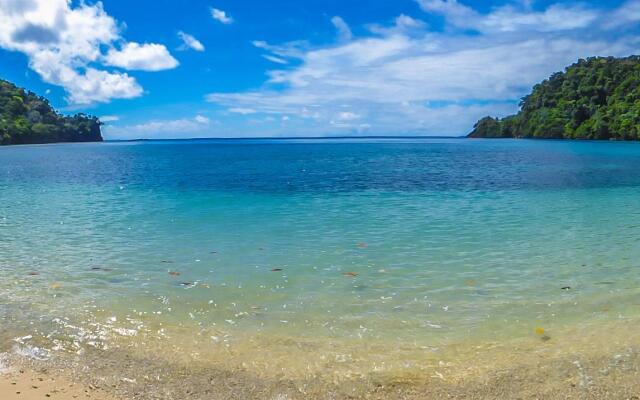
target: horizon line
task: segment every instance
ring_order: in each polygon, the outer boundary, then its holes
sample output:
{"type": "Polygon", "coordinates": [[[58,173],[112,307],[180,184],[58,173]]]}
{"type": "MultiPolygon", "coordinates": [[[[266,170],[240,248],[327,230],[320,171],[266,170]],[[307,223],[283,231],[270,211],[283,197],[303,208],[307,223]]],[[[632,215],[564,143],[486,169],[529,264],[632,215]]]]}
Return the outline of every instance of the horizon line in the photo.
{"type": "Polygon", "coordinates": [[[204,137],[200,138],[196,137],[186,138],[148,138],[126,139],[104,139],[105,142],[126,142],[149,141],[186,141],[209,140],[316,140],[339,139],[467,139],[467,136],[413,136],[409,135],[405,136],[378,135],[370,135],[368,136],[311,136],[307,137],[287,136],[280,137],[276,136],[270,137],[204,137]]]}

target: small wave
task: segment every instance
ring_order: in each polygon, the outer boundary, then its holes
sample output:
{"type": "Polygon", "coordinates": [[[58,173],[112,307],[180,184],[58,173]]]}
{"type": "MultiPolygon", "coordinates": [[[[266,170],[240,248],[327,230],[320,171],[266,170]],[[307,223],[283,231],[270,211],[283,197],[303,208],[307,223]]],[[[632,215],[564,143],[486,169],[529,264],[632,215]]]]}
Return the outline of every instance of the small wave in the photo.
{"type": "Polygon", "coordinates": [[[17,345],[13,347],[13,352],[17,355],[28,359],[40,361],[48,361],[51,357],[51,352],[46,349],[34,346],[24,345],[17,345]]]}
{"type": "Polygon", "coordinates": [[[6,374],[6,373],[10,372],[10,369],[8,365],[7,358],[7,354],[5,353],[0,353],[0,375],[6,374]]]}

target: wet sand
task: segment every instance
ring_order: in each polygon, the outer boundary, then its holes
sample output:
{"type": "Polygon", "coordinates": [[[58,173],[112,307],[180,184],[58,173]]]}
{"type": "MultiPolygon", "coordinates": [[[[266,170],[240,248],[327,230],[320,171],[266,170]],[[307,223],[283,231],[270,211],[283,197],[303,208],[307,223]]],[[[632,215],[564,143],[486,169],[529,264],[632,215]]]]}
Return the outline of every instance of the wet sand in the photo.
{"type": "Polygon", "coordinates": [[[594,319],[592,323],[575,325],[538,332],[533,325],[528,335],[508,340],[497,333],[493,340],[473,340],[444,346],[440,349],[426,349],[404,341],[375,343],[368,340],[314,340],[297,337],[282,338],[253,336],[245,342],[230,342],[228,347],[209,339],[210,331],[196,337],[186,328],[181,336],[175,331],[170,338],[156,339],[143,335],[110,337],[105,348],[86,346],[41,354],[27,349],[47,344],[34,337],[29,340],[15,340],[16,335],[6,330],[0,333],[0,377],[0,400],[31,399],[168,400],[264,399],[268,400],[341,399],[611,399],[640,400],[640,318],[619,316],[605,321],[594,319]]]}
{"type": "Polygon", "coordinates": [[[410,380],[403,382],[347,381],[337,385],[321,381],[304,383],[282,380],[271,381],[251,380],[241,372],[224,374],[210,370],[194,376],[185,376],[186,371],[177,371],[171,382],[136,382],[104,383],[104,389],[86,381],[96,380],[97,376],[86,376],[76,381],[60,371],[20,369],[0,374],[0,398],[4,400],[77,399],[111,400],[132,399],[275,399],[279,400],[298,399],[405,399],[409,400],[428,399],[640,399],[640,375],[638,353],[616,357],[577,361],[561,360],[547,360],[530,365],[522,365],[495,369],[483,376],[451,379],[445,375],[428,377],[420,383],[410,380]],[[188,385],[176,385],[181,378],[187,378],[188,385]],[[200,386],[193,387],[194,382],[200,386]]]}
{"type": "Polygon", "coordinates": [[[0,399],[36,399],[57,398],[65,400],[89,398],[103,400],[137,399],[170,400],[264,399],[271,400],[318,399],[408,399],[611,399],[640,400],[640,334],[632,320],[607,327],[608,337],[599,331],[588,334],[567,331],[542,341],[540,337],[523,338],[507,343],[495,343],[478,346],[476,354],[467,352],[453,361],[428,362],[430,367],[420,370],[410,369],[402,373],[395,372],[390,375],[373,371],[363,374],[334,373],[330,371],[296,376],[281,374],[276,367],[268,375],[258,374],[250,368],[214,365],[206,361],[171,361],[135,351],[87,351],[81,358],[73,357],[42,362],[25,360],[11,355],[4,364],[13,367],[13,372],[0,376],[0,399]]]}

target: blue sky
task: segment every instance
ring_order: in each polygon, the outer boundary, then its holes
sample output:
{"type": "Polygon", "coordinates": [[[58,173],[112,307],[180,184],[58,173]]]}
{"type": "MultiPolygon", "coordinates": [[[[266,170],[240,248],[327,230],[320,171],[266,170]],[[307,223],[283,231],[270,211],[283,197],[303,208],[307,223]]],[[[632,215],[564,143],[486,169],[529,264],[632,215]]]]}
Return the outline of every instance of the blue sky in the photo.
{"type": "Polygon", "coordinates": [[[486,1],[456,0],[340,0],[261,1],[247,0],[128,0],[79,1],[53,0],[0,0],[0,76],[48,97],[56,108],[67,113],[84,112],[100,116],[108,124],[103,128],[106,139],[157,138],[370,135],[465,135],[480,116],[489,115],[503,116],[516,111],[519,98],[528,93],[532,85],[582,57],[597,55],[623,56],[637,53],[640,42],[640,0],[600,1],[585,2],[536,0],[486,1]]]}

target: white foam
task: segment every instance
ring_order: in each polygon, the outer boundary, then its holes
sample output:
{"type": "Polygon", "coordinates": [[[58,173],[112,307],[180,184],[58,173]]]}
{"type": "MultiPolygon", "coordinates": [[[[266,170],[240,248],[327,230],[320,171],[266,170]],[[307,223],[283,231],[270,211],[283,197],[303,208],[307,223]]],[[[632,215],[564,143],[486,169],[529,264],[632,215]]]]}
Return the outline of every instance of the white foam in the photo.
{"type": "Polygon", "coordinates": [[[6,359],[7,357],[8,356],[4,353],[0,353],[0,375],[6,374],[10,372],[10,368],[8,367],[6,359]]]}
{"type": "Polygon", "coordinates": [[[136,336],[138,333],[138,331],[133,329],[119,328],[114,328],[113,331],[118,334],[122,336],[136,336]]]}
{"type": "Polygon", "coordinates": [[[26,345],[24,346],[19,346],[15,345],[13,349],[14,353],[18,355],[23,357],[40,361],[44,361],[50,359],[50,351],[46,349],[38,347],[26,345]]]}

